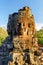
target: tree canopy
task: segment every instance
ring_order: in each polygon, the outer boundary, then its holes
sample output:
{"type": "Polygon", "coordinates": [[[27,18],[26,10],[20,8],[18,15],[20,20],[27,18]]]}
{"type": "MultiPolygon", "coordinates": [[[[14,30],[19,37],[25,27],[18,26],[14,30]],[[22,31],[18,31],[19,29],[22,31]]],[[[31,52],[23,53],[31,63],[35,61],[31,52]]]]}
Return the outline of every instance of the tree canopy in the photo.
{"type": "Polygon", "coordinates": [[[8,35],[6,29],[0,27],[0,45],[1,47],[2,43],[8,35]]]}
{"type": "Polygon", "coordinates": [[[36,37],[38,38],[38,42],[39,44],[43,44],[43,27],[38,31],[36,31],[36,37]]]}

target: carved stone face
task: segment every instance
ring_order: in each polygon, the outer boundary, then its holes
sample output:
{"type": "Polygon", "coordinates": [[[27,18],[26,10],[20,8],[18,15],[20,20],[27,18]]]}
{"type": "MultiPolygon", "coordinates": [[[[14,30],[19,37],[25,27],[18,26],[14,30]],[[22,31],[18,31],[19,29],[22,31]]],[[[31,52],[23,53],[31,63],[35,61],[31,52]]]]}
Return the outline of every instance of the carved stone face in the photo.
{"type": "Polygon", "coordinates": [[[32,14],[30,12],[32,11],[27,7],[25,8],[23,8],[23,9],[19,11],[19,20],[18,18],[20,25],[21,23],[21,26],[20,33],[25,36],[25,35],[29,36],[33,36],[35,32],[35,27],[34,18],[32,14]],[[30,14],[29,15],[29,13],[30,13],[30,14]]]}
{"type": "Polygon", "coordinates": [[[32,37],[34,35],[35,31],[35,26],[34,21],[31,20],[31,16],[29,20],[29,18],[24,18],[26,17],[19,19],[21,25],[19,26],[21,26],[20,31],[21,34],[25,36],[32,37]]]}

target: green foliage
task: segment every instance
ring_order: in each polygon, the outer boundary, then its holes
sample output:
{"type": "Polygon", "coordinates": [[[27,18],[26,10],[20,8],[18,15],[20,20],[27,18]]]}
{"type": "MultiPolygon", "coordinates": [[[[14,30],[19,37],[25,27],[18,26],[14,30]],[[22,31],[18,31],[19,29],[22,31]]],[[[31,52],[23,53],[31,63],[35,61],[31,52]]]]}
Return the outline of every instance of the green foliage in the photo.
{"type": "Polygon", "coordinates": [[[36,31],[36,35],[35,35],[38,39],[38,43],[41,44],[43,44],[43,28],[42,28],[38,31],[36,31]]]}
{"type": "Polygon", "coordinates": [[[0,39],[0,46],[1,46],[4,40],[1,36],[0,39]]]}
{"type": "Polygon", "coordinates": [[[1,46],[3,42],[8,35],[6,30],[0,27],[0,46],[1,46]]]}
{"type": "Polygon", "coordinates": [[[43,38],[38,38],[38,42],[39,44],[43,44],[43,38]]]}

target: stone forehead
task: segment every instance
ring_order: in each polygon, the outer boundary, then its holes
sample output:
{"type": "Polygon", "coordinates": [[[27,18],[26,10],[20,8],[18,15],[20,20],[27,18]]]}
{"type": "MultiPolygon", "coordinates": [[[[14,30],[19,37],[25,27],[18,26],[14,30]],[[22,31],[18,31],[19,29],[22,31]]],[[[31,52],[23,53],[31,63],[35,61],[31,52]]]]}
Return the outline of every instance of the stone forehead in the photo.
{"type": "Polygon", "coordinates": [[[20,9],[19,10],[19,11],[30,10],[32,10],[28,7],[26,6],[20,9]]]}

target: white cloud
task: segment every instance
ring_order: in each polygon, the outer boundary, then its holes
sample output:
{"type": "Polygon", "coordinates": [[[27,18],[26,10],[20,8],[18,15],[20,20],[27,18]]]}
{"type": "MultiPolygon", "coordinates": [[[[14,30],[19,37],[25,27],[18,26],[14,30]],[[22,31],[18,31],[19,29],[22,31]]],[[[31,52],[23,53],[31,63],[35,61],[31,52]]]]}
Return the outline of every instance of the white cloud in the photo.
{"type": "Polygon", "coordinates": [[[37,30],[41,29],[42,26],[43,28],[43,23],[36,23],[36,28],[37,30]]]}
{"type": "Polygon", "coordinates": [[[0,27],[7,29],[7,25],[0,25],[0,27]]]}

